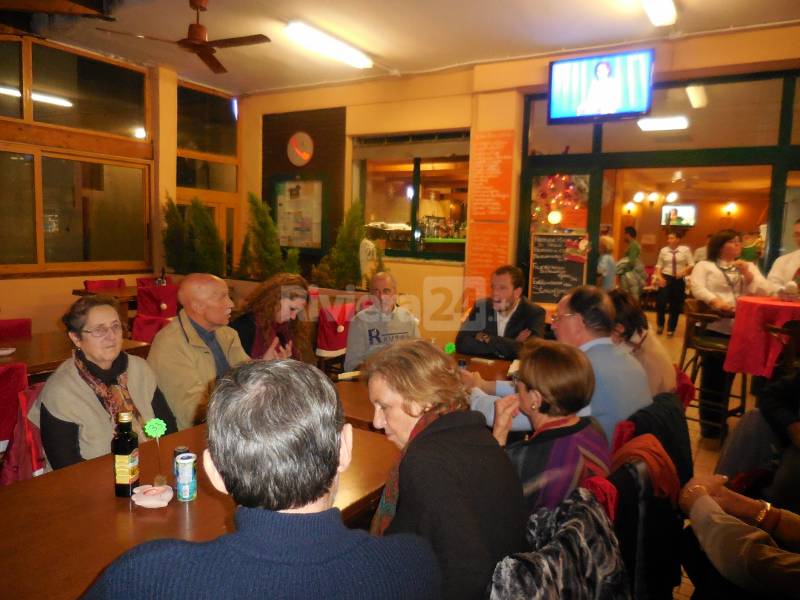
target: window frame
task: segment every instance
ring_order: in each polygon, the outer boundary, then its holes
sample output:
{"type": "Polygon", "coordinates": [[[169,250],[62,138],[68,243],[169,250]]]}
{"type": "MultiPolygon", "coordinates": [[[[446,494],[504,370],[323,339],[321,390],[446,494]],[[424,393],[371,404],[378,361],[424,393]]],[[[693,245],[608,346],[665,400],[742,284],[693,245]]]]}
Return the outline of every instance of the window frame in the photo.
{"type": "MultiPolygon", "coordinates": [[[[187,158],[231,165],[236,168],[236,188],[233,192],[176,186],[176,204],[187,205],[195,198],[199,199],[203,205],[214,209],[214,223],[223,241],[226,269],[228,264],[227,247],[227,213],[226,209],[232,208],[234,217],[232,246],[233,250],[233,267],[234,273],[240,257],[241,245],[244,236],[242,219],[241,196],[241,167],[240,163],[241,147],[241,134],[238,118],[236,124],[236,156],[195,151],[181,148],[176,145],[176,163],[178,158],[187,158]]],[[[239,97],[210,88],[179,79],[176,86],[189,88],[199,92],[213,95],[232,100],[239,97]]],[[[179,108],[176,104],[176,122],[179,108]]]]}
{"type": "Polygon", "coordinates": [[[101,156],[79,154],[47,149],[32,145],[11,144],[0,139],[0,151],[32,155],[34,159],[34,203],[36,250],[37,261],[33,263],[0,264],[0,276],[6,275],[65,274],[89,272],[107,272],[140,271],[148,269],[151,262],[151,223],[150,210],[152,167],[148,161],[133,161],[101,156]],[[42,161],[43,157],[140,169],[142,173],[144,195],[142,199],[144,219],[142,225],[144,232],[144,260],[109,261],[46,262],[45,256],[44,207],[42,161]]]}

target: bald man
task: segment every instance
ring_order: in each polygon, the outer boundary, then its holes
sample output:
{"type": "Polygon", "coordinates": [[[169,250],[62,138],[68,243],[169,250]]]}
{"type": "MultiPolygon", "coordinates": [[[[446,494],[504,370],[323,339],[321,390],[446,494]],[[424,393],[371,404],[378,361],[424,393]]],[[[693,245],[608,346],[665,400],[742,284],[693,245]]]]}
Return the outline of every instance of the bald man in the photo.
{"type": "Polygon", "coordinates": [[[345,371],[355,370],[374,352],[399,340],[419,338],[419,332],[416,318],[407,310],[397,305],[397,285],[393,276],[388,272],[378,272],[371,277],[369,285],[371,306],[357,313],[352,320],[349,327],[345,360],[344,365],[345,371]]]}
{"type": "Polygon", "coordinates": [[[178,430],[190,427],[203,419],[209,393],[216,381],[230,368],[250,359],[242,347],[237,333],[227,325],[234,305],[228,294],[228,287],[222,279],[208,274],[190,274],[181,281],[177,297],[183,308],[177,317],[156,335],[149,353],[148,362],[156,374],[158,385],[177,420],[178,430]]]}

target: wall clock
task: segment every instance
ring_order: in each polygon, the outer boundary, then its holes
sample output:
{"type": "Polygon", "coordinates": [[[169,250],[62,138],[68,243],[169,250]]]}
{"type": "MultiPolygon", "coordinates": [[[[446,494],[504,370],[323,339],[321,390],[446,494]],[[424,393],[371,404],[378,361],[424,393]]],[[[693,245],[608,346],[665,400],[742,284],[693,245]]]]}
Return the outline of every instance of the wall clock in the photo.
{"type": "Polygon", "coordinates": [[[314,150],[314,144],[310,135],[305,132],[300,131],[293,134],[289,139],[287,146],[287,156],[289,160],[294,166],[301,167],[306,165],[312,158],[314,150]]]}

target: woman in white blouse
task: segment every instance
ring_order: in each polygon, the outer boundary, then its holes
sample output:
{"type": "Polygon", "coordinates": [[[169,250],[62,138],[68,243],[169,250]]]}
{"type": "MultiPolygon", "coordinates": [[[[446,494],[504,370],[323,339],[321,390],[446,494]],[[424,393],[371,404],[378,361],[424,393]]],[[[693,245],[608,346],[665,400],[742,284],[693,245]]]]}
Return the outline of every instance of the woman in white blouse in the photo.
{"type": "Polygon", "coordinates": [[[669,311],[669,320],[667,324],[667,335],[670,337],[674,335],[679,316],[683,310],[685,295],[685,279],[694,264],[691,250],[688,246],[680,245],[680,241],[683,236],[683,232],[670,232],[667,236],[667,245],[660,250],[655,267],[654,280],[659,287],[656,303],[657,315],[657,333],[662,334],[665,323],[665,314],[669,311]]]}
{"type": "MultiPolygon", "coordinates": [[[[706,334],[727,338],[731,333],[737,298],[743,295],[768,295],[776,291],[776,286],[765,279],[756,265],[750,262],[739,260],[742,244],[740,234],[732,229],[725,229],[714,235],[708,243],[708,259],[697,263],[692,271],[691,286],[692,295],[709,306],[712,310],[720,314],[721,318],[708,326],[706,334]]],[[[726,426],[727,408],[729,389],[723,369],[724,357],[709,355],[703,360],[700,401],[701,435],[705,437],[718,437],[726,426]]]]}

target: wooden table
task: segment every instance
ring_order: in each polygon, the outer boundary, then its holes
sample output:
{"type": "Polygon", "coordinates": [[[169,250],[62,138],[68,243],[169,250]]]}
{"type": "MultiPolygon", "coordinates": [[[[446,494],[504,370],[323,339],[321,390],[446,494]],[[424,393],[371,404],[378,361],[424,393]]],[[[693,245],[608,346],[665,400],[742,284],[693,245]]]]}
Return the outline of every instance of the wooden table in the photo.
{"type": "MultiPolygon", "coordinates": [[[[0,364],[5,364],[13,362],[21,362],[26,363],[29,375],[41,376],[50,374],[65,360],[71,357],[73,346],[66,333],[58,332],[36,333],[29,338],[0,338],[0,347],[13,347],[17,350],[9,357],[0,357],[0,364]]],[[[123,339],[122,348],[127,353],[146,358],[150,347],[148,343],[127,339],[123,339]]]]}
{"type": "MultiPolygon", "coordinates": [[[[366,382],[358,381],[340,381],[335,384],[340,399],[343,405],[346,421],[356,428],[371,431],[376,431],[372,426],[374,410],[369,400],[366,382]]],[[[455,359],[467,360],[467,370],[480,373],[481,377],[491,381],[508,379],[507,373],[511,362],[500,359],[491,359],[491,363],[484,362],[484,359],[479,359],[465,355],[456,354],[455,359]]]]}
{"type": "Polygon", "coordinates": [[[511,364],[511,361],[495,358],[483,358],[458,353],[453,356],[458,361],[466,361],[466,370],[479,373],[483,379],[490,381],[503,380],[508,380],[508,370],[511,364]]]}
{"type": "MultiPolygon", "coordinates": [[[[134,545],[159,538],[206,541],[233,530],[234,503],[230,498],[213,490],[198,459],[198,495],[195,501],[185,503],[174,500],[164,509],[146,509],[113,495],[113,458],[108,455],[0,489],[0,597],[12,599],[41,598],[75,598],[83,593],[105,566],[134,545]]],[[[345,521],[353,521],[378,500],[386,477],[398,456],[398,449],[381,435],[355,430],[353,459],[349,469],[342,475],[335,505],[341,509],[345,521]]],[[[206,445],[206,427],[202,425],[160,439],[162,471],[167,471],[172,482],[172,452],[177,445],[186,445],[200,456],[206,445]]],[[[155,442],[140,445],[141,482],[151,482],[157,470],[155,442]]]]}
{"type": "Polygon", "coordinates": [[[72,290],[72,294],[77,296],[100,295],[110,296],[116,299],[119,303],[119,313],[122,324],[127,328],[129,321],[130,304],[137,300],[137,286],[124,286],[126,287],[113,288],[97,291],[91,291],[81,288],[72,290]]]}
{"type": "Polygon", "coordinates": [[[368,398],[368,390],[366,382],[356,381],[343,381],[335,384],[339,397],[343,405],[346,421],[354,427],[370,431],[376,431],[372,426],[374,409],[368,398]]]}

